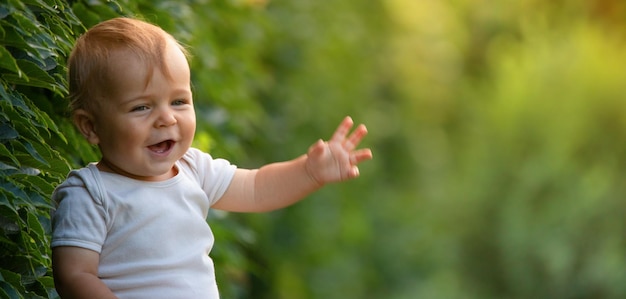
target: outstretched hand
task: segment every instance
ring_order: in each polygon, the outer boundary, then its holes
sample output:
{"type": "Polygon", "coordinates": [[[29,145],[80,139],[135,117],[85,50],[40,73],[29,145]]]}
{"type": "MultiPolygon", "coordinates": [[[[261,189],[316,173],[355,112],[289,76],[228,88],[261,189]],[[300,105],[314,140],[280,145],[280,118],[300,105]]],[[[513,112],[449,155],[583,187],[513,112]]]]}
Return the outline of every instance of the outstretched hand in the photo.
{"type": "Polygon", "coordinates": [[[329,141],[319,140],[309,148],[307,155],[306,170],[310,177],[320,186],[327,183],[343,181],[354,178],[359,176],[359,170],[357,165],[361,162],[372,158],[372,153],[369,148],[363,149],[355,149],[367,134],[367,130],[364,124],[359,124],[351,134],[350,131],[353,125],[353,121],[350,117],[346,117],[340,124],[329,141]]]}

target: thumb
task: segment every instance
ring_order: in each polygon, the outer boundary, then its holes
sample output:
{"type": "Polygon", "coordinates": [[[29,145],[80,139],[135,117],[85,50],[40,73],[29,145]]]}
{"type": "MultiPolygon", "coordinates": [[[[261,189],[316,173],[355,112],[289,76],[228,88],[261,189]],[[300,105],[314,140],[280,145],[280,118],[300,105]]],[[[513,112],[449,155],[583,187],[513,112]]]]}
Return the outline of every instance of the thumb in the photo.
{"type": "Polygon", "coordinates": [[[308,153],[309,156],[313,158],[320,157],[323,153],[325,149],[324,146],[324,141],[321,139],[320,138],[317,142],[310,146],[308,153]]]}

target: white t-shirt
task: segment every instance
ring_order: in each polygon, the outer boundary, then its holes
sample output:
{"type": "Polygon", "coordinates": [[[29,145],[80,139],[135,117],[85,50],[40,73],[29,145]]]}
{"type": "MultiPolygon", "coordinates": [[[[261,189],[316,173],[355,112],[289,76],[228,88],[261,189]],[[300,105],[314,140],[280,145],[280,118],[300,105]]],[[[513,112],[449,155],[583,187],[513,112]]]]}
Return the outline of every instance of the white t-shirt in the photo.
{"type": "Polygon", "coordinates": [[[153,182],[140,181],[112,173],[100,172],[95,164],[70,172],[66,181],[57,187],[53,196],[58,205],[53,217],[52,247],[63,246],[74,246],[89,249],[100,253],[99,278],[120,298],[165,298],[219,298],[212,261],[208,255],[214,243],[214,237],[206,221],[209,208],[223,195],[232,180],[236,167],[224,159],[212,159],[210,155],[192,148],[175,164],[179,171],[176,176],[165,181],[153,182]]]}

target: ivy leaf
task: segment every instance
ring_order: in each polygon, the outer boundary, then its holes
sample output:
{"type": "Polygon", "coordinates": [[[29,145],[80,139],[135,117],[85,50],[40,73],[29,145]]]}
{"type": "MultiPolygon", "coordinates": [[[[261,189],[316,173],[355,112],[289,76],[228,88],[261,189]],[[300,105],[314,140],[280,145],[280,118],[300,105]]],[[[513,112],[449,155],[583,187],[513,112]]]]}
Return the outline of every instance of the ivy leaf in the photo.
{"type": "Polygon", "coordinates": [[[7,123],[1,122],[0,125],[0,140],[5,140],[16,139],[19,135],[17,131],[11,126],[7,123]]]}
{"type": "MultiPolygon", "coordinates": [[[[6,193],[9,193],[0,187],[0,207],[6,207],[13,211],[17,210],[13,207],[13,205],[6,193]]],[[[1,212],[3,211],[0,208],[0,229],[2,229],[6,234],[6,229],[7,228],[3,227],[2,220],[4,216],[1,212]]],[[[2,234],[0,234],[0,245],[2,245],[2,234]]]]}
{"type": "Polygon", "coordinates": [[[27,138],[32,138],[40,142],[44,142],[44,140],[40,135],[36,127],[40,127],[42,125],[36,123],[33,111],[28,106],[19,106],[26,103],[21,102],[19,98],[11,97],[12,102],[8,103],[5,101],[0,102],[0,108],[3,115],[7,115],[11,125],[18,133],[18,137],[27,138]]]}
{"type": "Polygon", "coordinates": [[[19,294],[25,291],[22,289],[16,289],[15,286],[21,286],[21,278],[19,274],[6,270],[0,268],[0,275],[2,279],[0,282],[0,288],[4,291],[7,296],[6,298],[11,298],[9,299],[18,298],[25,298],[19,294]]]}
{"type": "Polygon", "coordinates": [[[25,16],[22,12],[16,11],[11,14],[12,18],[16,21],[18,26],[23,30],[29,34],[41,31],[40,26],[36,19],[29,18],[25,16]]]}
{"type": "MultiPolygon", "coordinates": [[[[48,114],[42,111],[36,111],[36,115],[38,120],[39,121],[43,124],[45,129],[49,132],[51,132],[55,133],[57,137],[58,137],[65,143],[67,143],[67,139],[66,139],[65,135],[60,132],[56,124],[48,115],[48,114]]],[[[50,137],[50,133],[48,136],[50,137]]]]}
{"type": "Polygon", "coordinates": [[[18,291],[10,284],[4,281],[0,280],[0,294],[2,298],[17,299],[25,298],[23,296],[19,295],[18,291]]]}
{"type": "Polygon", "coordinates": [[[12,172],[17,172],[18,170],[18,168],[14,166],[1,162],[0,163],[0,171],[5,172],[5,174],[7,170],[8,170],[12,172]]]}
{"type": "MultiPolygon", "coordinates": [[[[19,67],[22,71],[31,81],[33,80],[44,83],[40,87],[47,87],[48,84],[54,85],[56,82],[50,75],[39,66],[32,62],[27,60],[19,59],[17,63],[19,67]]],[[[54,89],[53,87],[49,89],[54,89]]]]}
{"type": "Polygon", "coordinates": [[[28,53],[33,62],[36,62],[39,67],[47,71],[54,69],[57,65],[56,60],[58,56],[57,52],[62,52],[62,49],[58,46],[56,44],[52,37],[47,33],[38,33],[32,35],[27,41],[35,51],[35,53],[28,53]]]}
{"type": "Polygon", "coordinates": [[[55,36],[55,45],[62,49],[62,53],[69,53],[72,47],[75,40],[75,34],[70,26],[59,19],[58,16],[51,14],[42,14],[43,17],[50,28],[50,29],[55,36]]]}
{"type": "MultiPolygon", "coordinates": [[[[50,290],[54,288],[54,281],[52,277],[48,276],[42,276],[44,277],[39,277],[38,280],[42,286],[46,289],[50,290]]],[[[53,298],[52,296],[51,298],[53,298]]]]}
{"type": "Polygon", "coordinates": [[[9,93],[7,93],[6,88],[7,88],[5,83],[7,82],[0,81],[1,85],[0,83],[0,98],[2,99],[6,99],[10,98],[9,93]]]}
{"type": "Polygon", "coordinates": [[[15,210],[15,207],[19,205],[19,203],[23,203],[25,199],[28,199],[28,195],[20,187],[17,183],[13,181],[6,177],[0,177],[0,193],[8,195],[8,197],[5,196],[3,200],[0,203],[11,208],[13,210],[15,210]]]}
{"type": "Polygon", "coordinates": [[[73,4],[72,9],[77,16],[80,16],[82,23],[89,27],[93,26],[102,20],[102,18],[109,16],[104,16],[105,11],[103,10],[96,13],[89,9],[86,5],[81,2],[77,2],[73,4]]]}
{"type": "Polygon", "coordinates": [[[16,179],[21,182],[30,186],[34,190],[41,194],[51,194],[54,190],[54,186],[49,182],[44,179],[38,175],[30,175],[21,174],[15,175],[16,179]]]}
{"type": "Polygon", "coordinates": [[[18,167],[20,166],[20,162],[18,160],[8,148],[2,143],[0,143],[0,156],[2,157],[6,157],[10,158],[14,165],[18,167]]]}
{"type": "MultiPolygon", "coordinates": [[[[49,166],[49,164],[39,153],[35,148],[32,143],[26,140],[22,140],[18,141],[12,141],[11,144],[16,149],[21,149],[22,153],[26,153],[35,160],[40,163],[46,166],[49,166]]],[[[23,162],[24,162],[28,161],[24,157],[23,162]]]]}
{"type": "Polygon", "coordinates": [[[4,19],[5,18],[9,15],[9,11],[6,7],[2,6],[0,6],[0,19],[4,19]]]}
{"type": "Polygon", "coordinates": [[[38,219],[34,214],[28,212],[27,217],[27,221],[28,227],[30,232],[34,233],[37,240],[45,240],[45,231],[42,226],[38,219]]]}
{"type": "Polygon", "coordinates": [[[4,29],[4,33],[1,37],[0,41],[2,44],[17,48],[18,49],[32,50],[26,41],[25,41],[23,32],[17,28],[12,24],[9,23],[5,20],[0,20],[0,27],[4,29]]]}
{"type": "Polygon", "coordinates": [[[44,1],[40,0],[22,0],[21,2],[25,4],[34,6],[40,9],[52,12],[58,12],[58,10],[53,7],[49,5],[44,1]]]}
{"type": "Polygon", "coordinates": [[[44,88],[53,91],[62,95],[67,93],[65,87],[57,83],[49,74],[34,63],[28,60],[18,59],[17,62],[23,76],[8,74],[1,75],[3,78],[15,84],[44,88]]]}
{"type": "Polygon", "coordinates": [[[14,72],[17,73],[19,72],[19,68],[16,61],[8,50],[4,46],[0,46],[0,67],[14,72]]]}

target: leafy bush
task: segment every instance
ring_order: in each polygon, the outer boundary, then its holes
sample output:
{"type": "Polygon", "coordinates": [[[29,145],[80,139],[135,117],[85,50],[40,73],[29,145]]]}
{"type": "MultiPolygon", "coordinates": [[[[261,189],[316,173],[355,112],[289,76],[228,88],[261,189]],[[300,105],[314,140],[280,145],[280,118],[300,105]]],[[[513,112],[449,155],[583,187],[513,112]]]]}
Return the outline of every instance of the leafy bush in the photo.
{"type": "Polygon", "coordinates": [[[50,226],[49,211],[51,207],[49,197],[55,185],[62,181],[73,162],[94,152],[75,143],[76,136],[63,133],[70,124],[60,119],[67,103],[64,98],[67,93],[64,62],[74,39],[75,30],[80,28],[80,22],[65,1],[9,1],[0,7],[0,207],[0,296],[10,298],[46,298],[55,296],[50,270],[50,258],[49,239],[50,226]]]}

